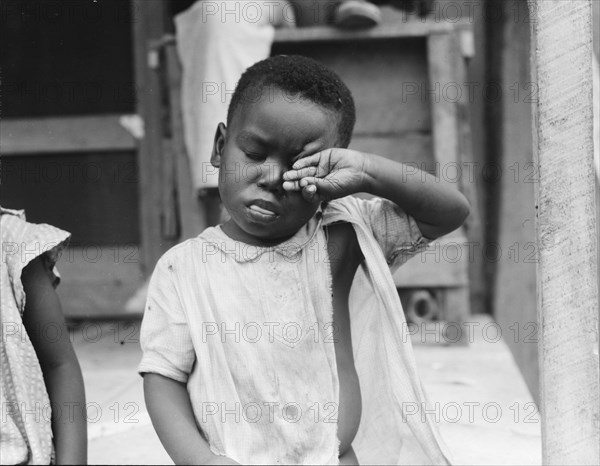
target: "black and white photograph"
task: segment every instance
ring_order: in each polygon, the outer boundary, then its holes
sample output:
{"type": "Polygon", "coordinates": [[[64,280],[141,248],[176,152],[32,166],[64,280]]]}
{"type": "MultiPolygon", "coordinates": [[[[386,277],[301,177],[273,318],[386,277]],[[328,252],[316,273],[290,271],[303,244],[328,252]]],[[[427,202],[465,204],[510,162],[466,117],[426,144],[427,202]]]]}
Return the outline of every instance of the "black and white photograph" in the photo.
{"type": "Polygon", "coordinates": [[[600,465],[600,236],[600,0],[1,0],[0,5],[0,227],[1,237],[0,464],[407,465],[600,465]]]}

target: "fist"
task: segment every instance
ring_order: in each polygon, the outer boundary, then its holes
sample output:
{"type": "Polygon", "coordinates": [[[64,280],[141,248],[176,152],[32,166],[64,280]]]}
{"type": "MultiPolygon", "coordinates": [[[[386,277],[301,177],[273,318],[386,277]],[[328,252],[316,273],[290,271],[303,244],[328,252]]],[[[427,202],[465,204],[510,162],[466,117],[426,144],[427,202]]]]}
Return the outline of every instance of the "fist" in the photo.
{"type": "Polygon", "coordinates": [[[290,170],[283,174],[283,188],[287,191],[301,191],[303,197],[310,202],[317,200],[330,200],[343,197],[366,190],[368,158],[366,154],[353,150],[338,148],[331,148],[303,157],[296,161],[290,170]]]}

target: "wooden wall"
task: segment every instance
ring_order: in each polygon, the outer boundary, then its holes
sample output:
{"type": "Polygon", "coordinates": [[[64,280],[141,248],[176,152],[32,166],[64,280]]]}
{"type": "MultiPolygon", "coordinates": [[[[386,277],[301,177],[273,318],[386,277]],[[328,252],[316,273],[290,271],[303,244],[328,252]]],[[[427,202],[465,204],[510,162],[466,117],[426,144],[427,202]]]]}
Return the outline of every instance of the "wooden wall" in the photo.
{"type": "Polygon", "coordinates": [[[121,151],[104,153],[74,153],[50,155],[32,155],[2,158],[2,205],[11,208],[25,209],[28,220],[37,223],[49,223],[72,233],[71,246],[134,244],[139,244],[139,226],[137,220],[137,166],[132,152],[121,151]]]}
{"type": "Polygon", "coordinates": [[[2,118],[26,118],[46,116],[115,113],[131,113],[135,104],[133,77],[131,38],[132,17],[129,2],[120,0],[103,0],[98,2],[74,0],[49,1],[32,0],[1,2],[2,38],[5,45],[1,50],[3,69],[2,118]]]}
{"type": "Polygon", "coordinates": [[[538,400],[539,370],[538,366],[536,296],[536,265],[538,253],[534,227],[535,214],[534,190],[539,172],[533,164],[531,112],[537,92],[530,75],[530,26],[526,0],[493,0],[494,9],[502,14],[489,24],[488,69],[488,80],[496,83],[503,92],[498,102],[488,102],[487,133],[489,137],[490,163],[488,201],[488,242],[497,246],[495,253],[491,253],[489,259],[491,302],[494,317],[502,328],[504,340],[509,346],[533,397],[538,400]]]}
{"type": "Polygon", "coordinates": [[[119,0],[86,1],[68,0],[53,2],[32,0],[27,2],[9,1],[1,3],[1,22],[3,45],[0,49],[2,60],[2,176],[0,191],[2,206],[26,210],[29,222],[49,223],[72,233],[71,245],[58,264],[63,280],[59,290],[66,316],[98,317],[119,314],[126,298],[134,292],[141,280],[139,247],[140,243],[137,148],[135,138],[120,124],[120,116],[135,113],[136,95],[134,81],[132,26],[136,21],[130,2],[119,0]]]}
{"type": "Polygon", "coordinates": [[[59,2],[27,1],[2,3],[2,37],[6,46],[2,47],[2,153],[3,157],[2,204],[7,207],[27,209],[28,218],[35,222],[47,222],[72,231],[79,242],[139,242],[138,222],[127,222],[123,219],[137,215],[137,171],[135,146],[124,130],[116,124],[103,131],[110,122],[103,116],[134,113],[135,105],[131,37],[132,16],[129,3],[117,0],[106,0],[98,3],[66,0],[59,2]],[[111,139],[95,144],[94,137],[111,139]],[[87,127],[82,116],[90,117],[87,127]]]}
{"type": "MultiPolygon", "coordinates": [[[[424,40],[412,39],[359,44],[355,43],[332,44],[316,47],[312,44],[296,45],[285,44],[274,48],[272,53],[301,53],[323,61],[335,70],[346,80],[356,99],[359,110],[352,147],[380,153],[402,161],[422,164],[428,171],[433,171],[432,160],[431,121],[427,77],[426,47],[424,40]],[[408,87],[414,84],[420,87],[416,90],[408,87]],[[374,59],[383,55],[384,60],[374,59]]],[[[465,0],[438,0],[431,15],[424,21],[437,23],[467,21],[472,24],[474,32],[474,55],[467,63],[467,75],[463,82],[455,83],[465,95],[470,94],[468,100],[471,125],[472,151],[471,165],[463,170],[463,185],[467,184],[475,201],[466,228],[467,240],[476,244],[475,253],[469,255],[469,273],[471,301],[471,313],[491,313],[484,257],[481,252],[485,241],[484,233],[485,217],[485,182],[482,173],[487,156],[484,118],[485,103],[482,97],[485,77],[486,49],[486,25],[484,21],[484,3],[465,0]]],[[[436,98],[444,98],[444,92],[437,92],[436,98]]]]}
{"type": "Polygon", "coordinates": [[[420,91],[409,94],[403,86],[409,84],[422,87],[427,84],[427,58],[426,43],[424,39],[391,39],[365,42],[319,43],[317,48],[314,43],[286,44],[275,44],[272,53],[298,54],[309,56],[326,64],[340,75],[353,94],[357,109],[357,121],[351,147],[368,151],[406,162],[411,162],[433,170],[431,131],[431,116],[428,101],[420,91]]]}

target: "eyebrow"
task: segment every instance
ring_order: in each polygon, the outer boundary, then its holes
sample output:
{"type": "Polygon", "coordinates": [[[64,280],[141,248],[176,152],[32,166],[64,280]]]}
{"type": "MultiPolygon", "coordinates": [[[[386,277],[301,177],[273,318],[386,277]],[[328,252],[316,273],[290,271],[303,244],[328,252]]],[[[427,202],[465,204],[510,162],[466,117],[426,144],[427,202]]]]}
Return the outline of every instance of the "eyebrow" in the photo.
{"type": "MultiPolygon", "coordinates": [[[[247,144],[255,144],[263,148],[270,149],[275,145],[266,138],[255,132],[247,130],[241,130],[235,139],[238,146],[244,147],[247,144]]],[[[298,156],[304,151],[306,146],[314,144],[314,141],[309,142],[299,149],[290,150],[290,155],[293,154],[290,159],[290,164],[294,163],[301,158],[298,156]]],[[[323,147],[317,147],[318,150],[310,153],[315,153],[325,148],[323,147]]]]}
{"type": "Polygon", "coordinates": [[[239,144],[252,143],[257,144],[263,147],[270,147],[270,144],[268,140],[255,133],[246,130],[242,130],[236,137],[236,142],[239,144]]]}

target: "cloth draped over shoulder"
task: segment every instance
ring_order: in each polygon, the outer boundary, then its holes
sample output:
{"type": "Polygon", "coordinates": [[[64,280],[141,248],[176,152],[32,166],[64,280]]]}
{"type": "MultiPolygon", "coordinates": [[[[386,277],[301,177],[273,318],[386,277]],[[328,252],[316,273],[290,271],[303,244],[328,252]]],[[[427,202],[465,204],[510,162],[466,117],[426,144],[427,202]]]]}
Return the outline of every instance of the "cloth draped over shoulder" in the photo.
{"type": "Polygon", "coordinates": [[[60,277],[54,266],[61,249],[65,246],[70,233],[46,224],[34,224],[26,222],[24,212],[0,208],[0,227],[2,235],[1,288],[1,301],[0,318],[2,329],[2,339],[0,343],[0,361],[2,372],[0,387],[1,394],[0,455],[2,464],[50,464],[53,458],[53,450],[51,424],[51,407],[37,355],[24,326],[22,317],[25,309],[26,298],[21,279],[22,271],[31,261],[40,256],[45,256],[45,265],[56,287],[60,277]]]}
{"type": "Polygon", "coordinates": [[[294,400],[294,412],[314,413],[313,406],[325,407],[339,400],[339,384],[334,347],[325,335],[312,339],[311,322],[318,322],[321,329],[332,323],[333,311],[326,233],[327,226],[341,221],[353,225],[364,259],[352,283],[349,300],[353,352],[361,388],[362,414],[359,429],[352,445],[361,464],[450,464],[449,454],[435,426],[425,414],[426,398],[419,379],[404,315],[391,272],[427,246],[428,240],[423,237],[415,220],[390,201],[378,198],[366,200],[350,196],[332,201],[292,238],[272,248],[255,247],[231,239],[218,227],[208,228],[202,234],[171,249],[159,260],[151,281],[141,335],[143,355],[138,371],[156,373],[186,384],[198,426],[215,454],[228,456],[243,464],[338,464],[337,424],[328,422],[322,412],[317,419],[299,417],[290,422],[288,413],[278,411],[275,415],[252,418],[260,401],[268,400],[272,406],[287,406],[294,400]],[[292,322],[311,336],[297,341],[286,338],[285,324],[292,322]],[[256,338],[256,331],[243,335],[243,329],[255,330],[260,321],[271,322],[268,332],[274,339],[256,338]],[[242,405],[241,414],[232,408],[242,405]]]}
{"type": "Polygon", "coordinates": [[[324,224],[347,222],[352,224],[365,259],[363,266],[356,273],[349,299],[353,350],[362,392],[363,414],[359,430],[353,444],[361,464],[450,464],[450,454],[436,427],[424,413],[427,406],[426,396],[419,378],[404,314],[392,275],[393,271],[427,246],[428,240],[422,236],[414,220],[389,201],[380,199],[368,201],[346,198],[341,202],[332,202],[325,215],[324,224]]]}
{"type": "Polygon", "coordinates": [[[210,160],[214,138],[218,123],[225,122],[230,98],[243,71],[256,62],[269,56],[274,36],[274,29],[269,22],[274,2],[265,1],[230,0],[218,2],[197,1],[189,8],[175,17],[177,45],[182,67],[182,106],[185,144],[190,163],[192,182],[195,189],[217,187],[218,177],[217,169],[211,166],[210,160]]]}

